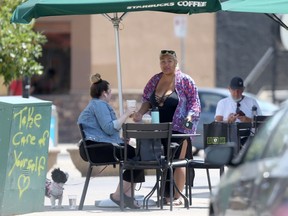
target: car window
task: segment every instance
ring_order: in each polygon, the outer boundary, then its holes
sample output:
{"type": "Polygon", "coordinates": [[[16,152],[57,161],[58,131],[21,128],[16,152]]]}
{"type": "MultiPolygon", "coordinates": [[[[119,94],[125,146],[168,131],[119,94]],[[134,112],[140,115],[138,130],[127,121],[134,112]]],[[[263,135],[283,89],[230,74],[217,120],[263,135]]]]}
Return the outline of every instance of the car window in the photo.
{"type": "MultiPolygon", "coordinates": [[[[268,150],[265,156],[266,157],[271,157],[271,156],[276,154],[275,151],[279,153],[279,150],[282,148],[279,143],[273,142],[270,141],[270,138],[271,134],[281,133],[281,132],[275,131],[275,129],[279,123],[282,117],[283,119],[284,110],[282,110],[278,112],[271,118],[265,123],[261,129],[254,138],[246,153],[244,157],[244,162],[250,161],[254,161],[260,159],[263,155],[265,151],[266,146],[268,145],[268,148],[271,144],[271,150],[268,150]],[[278,149],[278,150],[272,150],[274,148],[278,149]]],[[[283,131],[282,131],[282,137],[283,139],[283,135],[287,130],[283,131]]],[[[283,129],[284,125],[283,120],[282,122],[283,125],[281,129],[283,129]]]]}
{"type": "Polygon", "coordinates": [[[271,136],[270,140],[269,138],[267,149],[265,153],[264,157],[274,157],[282,155],[287,147],[288,141],[288,133],[287,135],[288,127],[288,123],[287,125],[288,119],[288,115],[286,114],[284,114],[278,123],[278,124],[276,129],[272,131],[271,136]]]}
{"type": "Polygon", "coordinates": [[[222,95],[212,93],[204,92],[203,92],[199,94],[201,105],[201,112],[209,112],[215,114],[216,109],[218,101],[225,97],[222,95]]]}

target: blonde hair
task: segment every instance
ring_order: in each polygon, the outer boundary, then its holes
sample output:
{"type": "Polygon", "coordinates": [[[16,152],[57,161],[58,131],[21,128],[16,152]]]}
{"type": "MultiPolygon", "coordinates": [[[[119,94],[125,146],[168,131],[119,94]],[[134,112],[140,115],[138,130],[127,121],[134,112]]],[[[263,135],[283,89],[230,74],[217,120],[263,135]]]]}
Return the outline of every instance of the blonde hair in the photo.
{"type": "Polygon", "coordinates": [[[173,57],[173,59],[177,61],[177,56],[175,51],[171,50],[161,50],[160,52],[160,56],[159,54],[160,59],[164,56],[168,55],[172,57],[173,57]]]}
{"type": "Polygon", "coordinates": [[[93,98],[99,98],[102,94],[103,92],[107,92],[109,88],[109,82],[105,80],[102,80],[101,75],[97,73],[98,74],[91,75],[90,80],[91,84],[90,89],[90,96],[93,98]]]}
{"type": "Polygon", "coordinates": [[[97,73],[95,74],[90,76],[90,81],[92,84],[97,83],[102,81],[101,76],[101,75],[97,73]]]}

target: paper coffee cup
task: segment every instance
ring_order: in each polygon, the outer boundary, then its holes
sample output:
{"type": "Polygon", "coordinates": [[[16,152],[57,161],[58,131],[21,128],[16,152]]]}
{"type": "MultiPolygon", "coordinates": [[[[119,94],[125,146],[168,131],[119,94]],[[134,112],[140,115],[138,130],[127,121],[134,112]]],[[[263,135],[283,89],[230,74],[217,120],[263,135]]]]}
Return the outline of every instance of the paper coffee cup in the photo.
{"type": "Polygon", "coordinates": [[[148,114],[144,114],[142,118],[142,122],[148,124],[152,122],[152,117],[148,114]]]}
{"type": "Polygon", "coordinates": [[[68,195],[69,203],[69,209],[76,209],[76,205],[77,197],[76,195],[68,195]]]}
{"type": "Polygon", "coordinates": [[[136,110],[136,100],[126,100],[127,108],[134,110],[136,110]]]}

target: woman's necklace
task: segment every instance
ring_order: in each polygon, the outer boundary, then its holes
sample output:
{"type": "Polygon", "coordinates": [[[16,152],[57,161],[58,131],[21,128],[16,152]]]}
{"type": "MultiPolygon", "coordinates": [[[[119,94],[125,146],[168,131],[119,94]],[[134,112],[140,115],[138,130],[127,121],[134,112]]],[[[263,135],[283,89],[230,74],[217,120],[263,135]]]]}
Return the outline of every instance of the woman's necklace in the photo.
{"type": "MultiPolygon", "coordinates": [[[[170,94],[166,94],[170,89],[173,92],[171,84],[173,85],[174,81],[174,77],[167,86],[169,87],[164,91],[164,94],[163,92],[162,96],[157,95],[155,91],[155,99],[159,106],[163,106],[165,101],[170,94]]],[[[165,84],[164,82],[162,85],[165,84]]]]}
{"type": "Polygon", "coordinates": [[[165,91],[164,94],[161,96],[159,96],[155,94],[155,99],[159,106],[163,106],[164,102],[169,95],[165,95],[166,93],[165,91]]]}

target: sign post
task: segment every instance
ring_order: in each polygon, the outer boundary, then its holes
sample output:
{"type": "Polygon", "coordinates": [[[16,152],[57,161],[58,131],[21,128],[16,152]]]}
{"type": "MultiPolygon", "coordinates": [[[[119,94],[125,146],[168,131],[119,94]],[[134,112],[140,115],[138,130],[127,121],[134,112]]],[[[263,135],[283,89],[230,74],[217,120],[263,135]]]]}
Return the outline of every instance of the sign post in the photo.
{"type": "Polygon", "coordinates": [[[176,37],[180,38],[180,42],[181,56],[181,69],[184,73],[185,71],[185,40],[187,32],[187,16],[175,16],[174,19],[174,32],[176,37]]]}

